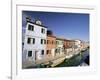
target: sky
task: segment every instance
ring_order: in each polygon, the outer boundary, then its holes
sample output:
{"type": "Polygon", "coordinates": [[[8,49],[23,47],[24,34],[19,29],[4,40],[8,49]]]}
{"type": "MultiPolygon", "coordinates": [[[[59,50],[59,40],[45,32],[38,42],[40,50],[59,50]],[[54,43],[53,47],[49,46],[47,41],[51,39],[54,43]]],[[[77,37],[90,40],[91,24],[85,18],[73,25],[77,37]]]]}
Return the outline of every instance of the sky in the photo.
{"type": "Polygon", "coordinates": [[[26,18],[27,16],[31,18],[31,20],[35,21],[35,19],[38,19],[42,21],[43,25],[47,27],[48,30],[52,30],[54,35],[58,37],[61,37],[67,39],[79,39],[85,41],[89,41],[89,14],[81,13],[69,13],[53,12],[44,12],[28,11],[22,11],[22,27],[25,28],[26,26],[26,18]]]}

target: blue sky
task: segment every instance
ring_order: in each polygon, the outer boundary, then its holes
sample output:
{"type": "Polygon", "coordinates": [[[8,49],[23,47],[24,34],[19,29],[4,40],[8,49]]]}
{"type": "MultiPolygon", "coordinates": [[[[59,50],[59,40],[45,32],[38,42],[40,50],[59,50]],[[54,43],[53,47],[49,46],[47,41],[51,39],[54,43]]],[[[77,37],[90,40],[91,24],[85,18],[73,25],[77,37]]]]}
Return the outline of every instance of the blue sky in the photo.
{"type": "Polygon", "coordinates": [[[34,21],[36,19],[40,19],[42,21],[43,25],[48,27],[48,30],[52,30],[54,35],[60,37],[68,39],[78,39],[86,41],[89,41],[89,14],[75,13],[62,13],[58,12],[60,13],[52,12],[43,12],[27,11],[22,11],[22,27],[25,27],[26,25],[26,16],[28,16],[34,21]]]}

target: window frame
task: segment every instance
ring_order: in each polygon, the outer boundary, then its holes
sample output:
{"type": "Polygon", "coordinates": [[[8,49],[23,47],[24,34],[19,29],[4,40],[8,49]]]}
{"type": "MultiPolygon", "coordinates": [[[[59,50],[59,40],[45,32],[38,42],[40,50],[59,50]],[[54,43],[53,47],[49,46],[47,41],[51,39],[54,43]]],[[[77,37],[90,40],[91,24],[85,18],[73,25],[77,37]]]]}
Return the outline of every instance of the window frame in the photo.
{"type": "Polygon", "coordinates": [[[27,44],[31,44],[31,38],[29,36],[27,39],[27,44]]]}
{"type": "Polygon", "coordinates": [[[44,53],[44,50],[41,50],[41,54],[43,57],[44,53]]]}
{"type": "Polygon", "coordinates": [[[29,58],[33,56],[32,51],[33,50],[28,50],[27,53],[27,57],[29,58]],[[29,56],[29,52],[31,52],[31,56],[29,56]]]}
{"type": "Polygon", "coordinates": [[[30,31],[34,31],[34,25],[28,24],[28,30],[30,31]]]}
{"type": "Polygon", "coordinates": [[[41,28],[41,33],[45,34],[45,29],[43,28],[41,28]]]}
{"type": "Polygon", "coordinates": [[[35,44],[35,38],[32,38],[32,42],[33,40],[32,44],[35,44]]]}
{"type": "Polygon", "coordinates": [[[46,39],[41,39],[41,44],[46,44],[46,39]]]}

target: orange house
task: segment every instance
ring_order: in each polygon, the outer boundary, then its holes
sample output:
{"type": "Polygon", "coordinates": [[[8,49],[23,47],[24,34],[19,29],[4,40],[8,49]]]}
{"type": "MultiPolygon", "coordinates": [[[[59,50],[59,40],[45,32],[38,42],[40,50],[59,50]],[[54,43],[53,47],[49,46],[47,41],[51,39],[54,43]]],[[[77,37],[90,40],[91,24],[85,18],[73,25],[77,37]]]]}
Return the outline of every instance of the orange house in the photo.
{"type": "Polygon", "coordinates": [[[56,37],[52,35],[48,35],[47,37],[47,41],[46,45],[47,43],[46,48],[46,57],[51,58],[49,57],[54,57],[55,53],[56,43],[56,37]]]}

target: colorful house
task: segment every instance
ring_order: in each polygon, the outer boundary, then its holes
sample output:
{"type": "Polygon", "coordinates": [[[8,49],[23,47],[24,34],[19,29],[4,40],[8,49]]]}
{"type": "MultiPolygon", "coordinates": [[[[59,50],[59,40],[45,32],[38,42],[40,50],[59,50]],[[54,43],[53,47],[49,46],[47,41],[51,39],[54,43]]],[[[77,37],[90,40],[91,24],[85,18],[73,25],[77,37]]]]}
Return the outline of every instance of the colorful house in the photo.
{"type": "MultiPolygon", "coordinates": [[[[42,22],[39,20],[35,20],[37,21],[33,22],[29,19],[27,19],[26,29],[24,34],[25,38],[24,36],[23,46],[22,61],[24,66],[24,63],[32,62],[32,64],[36,64],[35,63],[36,60],[40,60],[43,59],[46,53],[46,43],[47,31],[47,27],[43,26],[42,22]]],[[[28,64],[27,65],[28,67],[28,64]]]]}
{"type": "Polygon", "coordinates": [[[65,54],[70,55],[70,52],[72,52],[74,47],[75,42],[74,44],[75,41],[74,40],[70,40],[64,39],[64,48],[65,54]]]}
{"type": "Polygon", "coordinates": [[[78,39],[74,40],[75,42],[75,49],[76,51],[81,49],[82,41],[78,39]]]}
{"type": "Polygon", "coordinates": [[[55,53],[56,57],[58,55],[64,54],[64,39],[60,38],[56,38],[56,46],[55,53]]]}
{"type": "Polygon", "coordinates": [[[56,42],[56,37],[52,35],[48,35],[47,38],[46,53],[46,57],[48,58],[56,56],[55,55],[56,42]]]}

